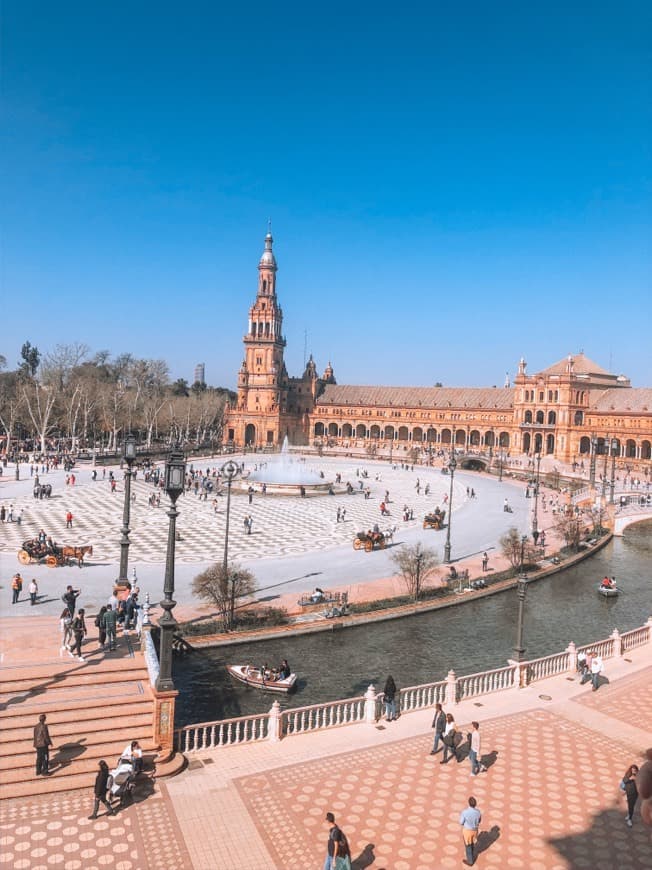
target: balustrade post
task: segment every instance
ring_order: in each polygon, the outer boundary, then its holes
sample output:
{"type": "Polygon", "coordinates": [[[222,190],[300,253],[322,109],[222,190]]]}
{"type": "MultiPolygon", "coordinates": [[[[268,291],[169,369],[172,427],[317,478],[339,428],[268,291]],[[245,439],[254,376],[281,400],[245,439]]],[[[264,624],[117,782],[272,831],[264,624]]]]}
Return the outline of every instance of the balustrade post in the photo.
{"type": "Polygon", "coordinates": [[[445,697],[445,702],[447,706],[455,705],[458,703],[457,694],[457,681],[455,671],[451,669],[448,673],[446,678],[445,697]]]}
{"type": "Polygon", "coordinates": [[[577,649],[575,643],[571,641],[568,645],[567,650],[566,650],[569,656],[569,667],[568,669],[570,673],[575,673],[577,670],[577,649]]]}
{"type": "Polygon", "coordinates": [[[516,672],[515,675],[514,686],[516,689],[525,688],[528,683],[527,677],[528,677],[528,662],[520,662],[510,658],[507,663],[512,667],[514,667],[516,672]]]}
{"type": "Polygon", "coordinates": [[[648,643],[652,643],[652,616],[649,616],[646,625],[649,629],[648,636],[648,643]]]}
{"type": "Polygon", "coordinates": [[[268,739],[272,742],[279,742],[281,738],[281,709],[278,701],[274,701],[271,709],[268,715],[269,716],[268,739]]]}
{"type": "Polygon", "coordinates": [[[619,657],[623,654],[621,638],[619,630],[615,628],[610,636],[613,641],[613,655],[619,657]]]}
{"type": "Polygon", "coordinates": [[[374,684],[370,684],[364,696],[365,702],[365,722],[368,724],[375,725],[376,721],[376,692],[374,684]]]}

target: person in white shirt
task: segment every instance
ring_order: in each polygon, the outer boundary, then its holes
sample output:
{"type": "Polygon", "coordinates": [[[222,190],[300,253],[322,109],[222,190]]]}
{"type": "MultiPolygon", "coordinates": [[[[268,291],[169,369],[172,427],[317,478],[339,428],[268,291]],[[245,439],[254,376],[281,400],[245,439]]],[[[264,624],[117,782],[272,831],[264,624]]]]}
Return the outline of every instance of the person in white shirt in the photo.
{"type": "Polygon", "coordinates": [[[599,679],[603,669],[603,664],[601,656],[595,655],[591,662],[591,670],[592,690],[596,692],[599,687],[599,679]]]}
{"type": "Polygon", "coordinates": [[[134,774],[137,774],[141,772],[143,768],[143,756],[142,749],[137,740],[133,740],[126,746],[121,755],[121,759],[129,761],[133,767],[134,774]]]}
{"type": "Polygon", "coordinates": [[[469,758],[471,766],[471,775],[475,777],[482,768],[481,761],[481,739],[478,722],[474,721],[472,722],[471,743],[469,753],[469,758]]]}

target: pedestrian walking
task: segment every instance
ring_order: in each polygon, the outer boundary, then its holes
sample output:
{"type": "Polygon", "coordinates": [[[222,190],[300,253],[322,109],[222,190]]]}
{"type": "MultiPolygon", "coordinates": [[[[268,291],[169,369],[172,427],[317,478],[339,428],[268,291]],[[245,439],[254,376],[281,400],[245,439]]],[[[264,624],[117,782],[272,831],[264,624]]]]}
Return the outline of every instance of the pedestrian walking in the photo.
{"type": "Polygon", "coordinates": [[[62,597],[63,602],[65,603],[67,608],[70,612],[71,616],[74,616],[76,605],[76,601],[81,593],[81,589],[73,589],[72,585],[67,585],[66,591],[62,597]]]}
{"type": "Polygon", "coordinates": [[[592,691],[597,691],[599,687],[600,676],[604,669],[603,662],[601,656],[595,655],[592,660],[590,666],[592,686],[592,691]]]}
{"type": "Polygon", "coordinates": [[[338,507],[337,509],[336,516],[336,522],[339,523],[340,523],[341,519],[341,508],[338,507]]]}
{"type": "Polygon", "coordinates": [[[453,715],[449,713],[446,716],[446,724],[443,737],[444,750],[443,759],[439,764],[444,764],[448,762],[450,755],[454,757],[456,761],[459,761],[456,744],[457,734],[455,721],[453,715]]]}
{"type": "Polygon", "coordinates": [[[85,612],[84,608],[80,608],[76,617],[73,618],[72,625],[72,630],[74,641],[73,648],[69,653],[74,657],[76,654],[80,662],[86,662],[83,657],[81,648],[83,640],[87,633],[84,616],[85,612]]]}
{"type": "Polygon", "coordinates": [[[33,745],[36,750],[36,775],[49,776],[49,748],[53,745],[50,737],[48,728],[46,724],[46,714],[40,714],[38,723],[34,728],[33,745]]]}
{"type": "Polygon", "coordinates": [[[344,507],[342,510],[341,517],[341,521],[344,522],[345,522],[346,510],[344,507]]]}
{"type": "Polygon", "coordinates": [[[29,593],[30,597],[30,602],[31,606],[35,605],[38,593],[38,585],[36,579],[32,578],[28,588],[29,593]]]}
{"type": "Polygon", "coordinates": [[[16,573],[12,579],[12,604],[18,603],[20,594],[21,590],[22,592],[23,581],[22,577],[20,573],[16,573]]]}
{"type": "Polygon", "coordinates": [[[435,705],[435,712],[431,728],[435,730],[433,746],[430,754],[433,755],[437,753],[440,740],[443,741],[443,737],[446,725],[446,715],[443,710],[440,702],[435,705]]]}
{"type": "Polygon", "coordinates": [[[323,867],[323,870],[351,870],[350,851],[346,837],[335,821],[334,815],[331,811],[326,814],[326,821],[329,826],[329,832],[327,844],[327,853],[323,867]]]}
{"type": "Polygon", "coordinates": [[[249,486],[248,491],[248,503],[252,505],[254,490],[252,486],[249,486]]]}
{"type": "Polygon", "coordinates": [[[66,515],[66,528],[72,528],[73,526],[73,515],[71,511],[68,511],[66,515]]]}
{"type": "Polygon", "coordinates": [[[482,564],[482,570],[483,572],[487,572],[488,568],[488,555],[486,551],[483,553],[482,564]]]}
{"type": "Polygon", "coordinates": [[[478,721],[472,721],[472,731],[470,735],[470,740],[469,759],[471,766],[471,775],[475,776],[482,770],[481,757],[481,744],[480,727],[478,721]]]}
{"type": "Polygon", "coordinates": [[[115,811],[108,800],[106,796],[108,788],[109,773],[109,769],[105,760],[100,760],[98,764],[99,769],[95,779],[94,790],[94,806],[92,814],[88,817],[90,821],[98,818],[97,814],[100,802],[107,808],[107,815],[116,815],[115,811]]]}
{"type": "Polygon", "coordinates": [[[628,827],[632,827],[633,821],[633,816],[636,804],[638,800],[638,791],[636,782],[636,778],[639,772],[638,766],[634,764],[629,767],[621,780],[620,787],[623,792],[627,800],[627,813],[625,820],[628,827]]]}
{"type": "Polygon", "coordinates": [[[385,706],[386,720],[389,722],[397,719],[396,698],[397,688],[392,676],[390,674],[386,681],[383,694],[383,698],[385,706]]]}
{"type": "Polygon", "coordinates": [[[60,650],[60,654],[65,651],[70,651],[70,646],[72,638],[72,615],[66,606],[60,616],[61,643],[60,650]]]}
{"type": "Polygon", "coordinates": [[[112,604],[108,603],[102,618],[103,625],[106,635],[105,643],[108,643],[109,651],[115,651],[116,647],[117,612],[117,604],[115,609],[112,604]]]}
{"type": "Polygon", "coordinates": [[[461,824],[466,857],[462,863],[467,866],[473,866],[475,859],[474,848],[477,844],[479,827],[481,820],[481,814],[477,807],[477,800],[471,795],[468,800],[468,806],[460,813],[460,826],[461,824]]]}
{"type": "Polygon", "coordinates": [[[98,629],[98,642],[101,648],[104,649],[106,642],[106,628],[103,619],[107,609],[107,605],[103,605],[95,618],[95,625],[98,629]]]}

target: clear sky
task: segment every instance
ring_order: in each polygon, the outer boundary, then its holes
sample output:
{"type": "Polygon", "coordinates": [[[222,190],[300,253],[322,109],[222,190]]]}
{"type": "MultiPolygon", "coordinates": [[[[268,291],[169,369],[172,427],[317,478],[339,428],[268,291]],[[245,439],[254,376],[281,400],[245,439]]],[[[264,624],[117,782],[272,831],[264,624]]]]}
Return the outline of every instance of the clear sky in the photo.
{"type": "Polygon", "coordinates": [[[191,380],[195,362],[204,361],[208,384],[234,387],[268,219],[272,221],[290,375],[302,373],[305,336],[321,372],[330,358],[340,383],[498,385],[524,355],[531,373],[579,350],[642,387],[652,385],[651,315],[652,279],[652,6],[649,1],[409,3],[203,2],[44,2],[5,0],[3,6],[2,297],[0,350],[13,366],[26,338],[44,351],[58,343],[83,341],[93,349],[167,359],[173,376],[191,380]]]}

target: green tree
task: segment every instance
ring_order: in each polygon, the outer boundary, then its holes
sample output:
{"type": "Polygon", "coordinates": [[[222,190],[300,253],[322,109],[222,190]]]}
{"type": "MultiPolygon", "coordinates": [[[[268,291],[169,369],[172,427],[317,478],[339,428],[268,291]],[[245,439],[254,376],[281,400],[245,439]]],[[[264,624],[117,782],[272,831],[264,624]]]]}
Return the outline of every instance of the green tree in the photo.
{"type": "Polygon", "coordinates": [[[192,584],[193,594],[205,601],[218,607],[225,631],[231,630],[235,623],[236,602],[240,599],[252,596],[256,591],[257,585],[253,574],[234,562],[228,565],[226,571],[222,563],[214,564],[200,574],[195,577],[192,584]]]}
{"type": "Polygon", "coordinates": [[[398,568],[408,594],[416,601],[418,601],[422,590],[428,580],[432,577],[439,562],[437,554],[432,548],[423,548],[420,543],[404,546],[395,552],[391,554],[390,558],[398,568]]]}
{"type": "Polygon", "coordinates": [[[172,384],[171,389],[172,395],[177,396],[189,397],[189,389],[187,379],[179,378],[172,384]]]}
{"type": "Polygon", "coordinates": [[[31,345],[30,341],[26,341],[21,348],[21,355],[22,363],[19,363],[19,369],[22,374],[33,378],[36,374],[40,361],[40,353],[37,347],[31,345]]]}

